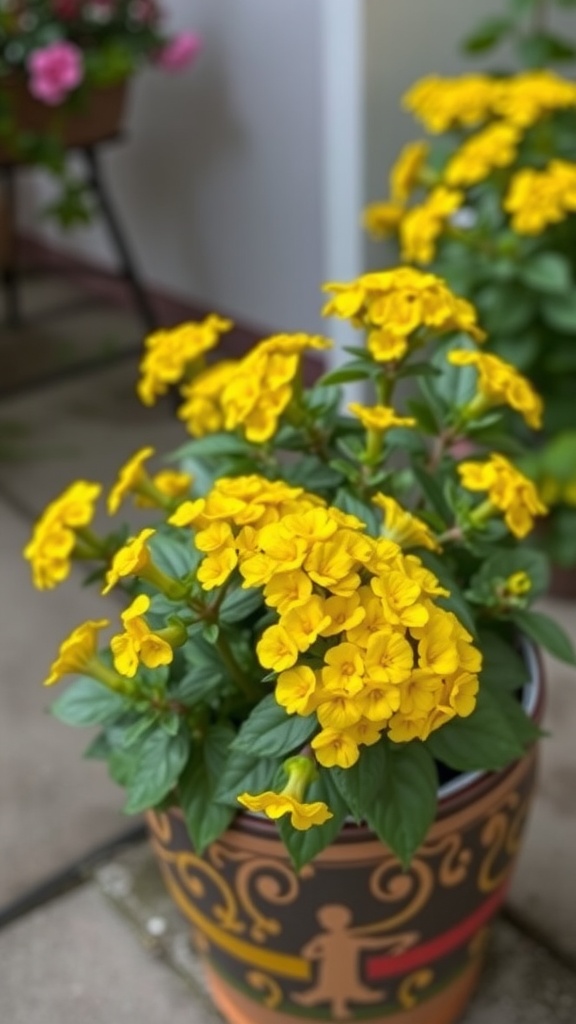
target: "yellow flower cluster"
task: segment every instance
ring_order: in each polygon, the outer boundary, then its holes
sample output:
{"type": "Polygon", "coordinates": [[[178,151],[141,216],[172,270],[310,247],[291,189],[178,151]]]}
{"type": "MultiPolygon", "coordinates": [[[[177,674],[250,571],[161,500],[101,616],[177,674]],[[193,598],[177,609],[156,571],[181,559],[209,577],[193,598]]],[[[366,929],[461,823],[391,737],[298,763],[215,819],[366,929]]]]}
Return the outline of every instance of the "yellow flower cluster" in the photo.
{"type": "Polygon", "coordinates": [[[547,514],[547,509],[540,499],[534,483],[512,465],[503,455],[492,453],[487,462],[478,462],[468,461],[460,463],[457,467],[463,486],[470,491],[486,491],[488,495],[488,507],[481,505],[478,514],[479,519],[486,518],[494,509],[503,512],[505,521],[510,531],[521,540],[533,529],[535,516],[547,514]]]}
{"type": "Polygon", "coordinates": [[[504,209],[512,215],[511,227],[520,234],[531,235],[539,235],[548,225],[561,222],[571,212],[576,211],[576,164],[561,160],[553,160],[544,170],[540,171],[529,168],[525,168],[517,172],[512,179],[508,193],[504,201],[504,209]]]}
{"type": "Polygon", "coordinates": [[[366,231],[377,241],[385,239],[396,234],[404,217],[405,211],[405,206],[389,201],[379,201],[368,205],[364,210],[362,216],[362,224],[366,231]]]}
{"type": "Polygon", "coordinates": [[[392,407],[380,405],[370,407],[355,403],[350,403],[348,408],[353,415],[358,418],[365,429],[381,433],[393,428],[412,428],[417,426],[417,421],[412,417],[403,417],[398,415],[392,407]]]}
{"type": "Polygon", "coordinates": [[[430,75],[415,83],[403,97],[403,106],[420,120],[429,132],[439,134],[455,127],[469,127],[480,123],[487,119],[492,111],[497,89],[496,81],[488,76],[479,74],[474,74],[451,78],[430,75]]]}
{"type": "Polygon", "coordinates": [[[134,678],[140,662],[151,669],[173,662],[173,648],[165,639],[152,631],[143,616],[150,610],[150,598],[142,593],[120,614],[125,632],[114,636],[110,642],[115,668],[123,677],[134,678]]]}
{"type": "Polygon", "coordinates": [[[436,243],[450,218],[463,203],[465,193],[440,186],[430,192],[424,203],[414,207],[407,212],[400,225],[400,239],[402,250],[402,257],[405,261],[426,265],[434,260],[436,249],[436,243]]]}
{"type": "Polygon", "coordinates": [[[218,344],[221,334],[231,329],[233,325],[231,321],[212,314],[200,323],[186,323],[174,328],[159,330],[150,335],[145,342],[145,353],[140,365],[141,376],[137,386],[137,392],[143,404],[150,406],[154,404],[159,396],[165,394],[170,386],[177,384],[182,380],[198,360],[218,344]]]}
{"type": "Polygon", "coordinates": [[[554,111],[576,106],[576,85],[548,70],[526,71],[515,76],[495,79],[485,75],[466,75],[455,78],[429,76],[416,83],[404,97],[404,104],[426,127],[432,133],[442,133],[456,127],[473,127],[493,117],[503,118],[518,128],[525,129],[554,111]]]}
{"type": "Polygon", "coordinates": [[[24,549],[24,557],[31,563],[34,585],[40,590],[51,589],[66,579],[70,573],[72,556],[77,543],[77,531],[85,529],[92,522],[96,503],[101,491],[100,485],[88,481],[80,480],[69,486],[59,497],[49,504],[35,526],[31,540],[24,549]]]}
{"type": "Polygon", "coordinates": [[[470,350],[453,350],[448,353],[448,361],[457,366],[474,366],[478,372],[478,383],[480,402],[471,402],[470,411],[479,414],[491,407],[504,404],[509,406],[522,415],[526,423],[534,429],[540,429],[542,425],[543,403],[530,382],[515,367],[494,355],[470,350]]]}
{"type": "Polygon", "coordinates": [[[65,675],[81,673],[90,668],[91,663],[96,657],[98,637],[100,631],[109,625],[109,620],[89,620],[78,627],[62,642],[56,659],[52,664],[49,676],[43,685],[50,686],[56,683],[65,675]]]}
{"type": "Polygon", "coordinates": [[[384,362],[402,359],[408,352],[412,335],[420,328],[427,328],[437,334],[459,329],[479,341],[484,340],[484,334],[477,325],[476,311],[470,303],[455,296],[441,278],[410,268],[402,267],[392,270],[366,274],[348,283],[329,283],[324,288],[334,294],[323,310],[324,315],[350,320],[354,325],[368,330],[368,348],[376,362],[384,362]]]}
{"type": "Polygon", "coordinates": [[[428,144],[424,142],[413,142],[404,147],[398,159],[391,169],[389,180],[391,201],[373,203],[366,208],[363,215],[363,225],[375,239],[382,239],[396,233],[404,216],[406,204],[412,192],[419,183],[429,150],[428,144]]]}
{"type": "Polygon", "coordinates": [[[190,433],[198,437],[222,429],[231,430],[240,429],[251,443],[263,443],[273,436],[277,429],[280,417],[292,399],[294,382],[299,374],[302,356],[307,349],[326,349],[332,344],[325,338],[300,333],[279,335],[263,340],[242,360],[222,364],[199,375],[182,390],[186,401],[179,411],[179,417],[184,420],[190,433]]]}
{"type": "Polygon", "coordinates": [[[469,187],[482,181],[495,169],[507,167],[514,162],[517,154],[520,137],[519,127],[501,122],[497,122],[485,128],[468,139],[451,158],[444,172],[444,179],[449,187],[469,187]]]}
{"type": "MultiPolygon", "coordinates": [[[[321,729],[311,743],[321,765],[348,767],[358,759],[360,745],[376,742],[384,729],[397,742],[424,738],[455,715],[469,715],[474,708],[481,658],[470,637],[453,614],[439,607],[434,599],[447,593],[415,555],[403,554],[398,544],[388,539],[367,537],[361,521],[296,488],[254,476],[220,480],[205,499],[183,505],[170,521],[195,526],[195,545],[206,554],[196,575],[206,590],[224,584],[237,567],[245,588],[262,588],[265,604],[276,611],[279,620],[264,631],[256,649],[261,666],[279,673],[275,697],[289,714],[308,715],[315,712],[321,729]]],[[[434,541],[423,523],[412,517],[410,541],[434,548],[434,541]]],[[[376,503],[386,509],[385,499],[376,503]]]]}

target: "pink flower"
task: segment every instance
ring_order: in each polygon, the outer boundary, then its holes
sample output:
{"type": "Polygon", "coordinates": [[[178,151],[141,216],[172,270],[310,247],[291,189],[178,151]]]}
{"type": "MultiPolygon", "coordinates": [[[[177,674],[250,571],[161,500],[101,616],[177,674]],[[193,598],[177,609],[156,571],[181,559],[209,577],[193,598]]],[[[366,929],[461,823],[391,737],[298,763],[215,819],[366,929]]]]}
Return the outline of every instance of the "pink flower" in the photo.
{"type": "Polygon", "coordinates": [[[70,92],[78,86],[84,77],[84,64],[81,50],[72,43],[62,41],[50,44],[44,48],[33,51],[28,58],[27,65],[29,76],[29,90],[34,97],[47,105],[54,106],[61,104],[70,92]]]}
{"type": "Polygon", "coordinates": [[[163,69],[169,71],[177,71],[183,69],[195,58],[202,48],[202,39],[197,35],[190,32],[182,32],[171,40],[156,56],[156,62],[163,69]]]}

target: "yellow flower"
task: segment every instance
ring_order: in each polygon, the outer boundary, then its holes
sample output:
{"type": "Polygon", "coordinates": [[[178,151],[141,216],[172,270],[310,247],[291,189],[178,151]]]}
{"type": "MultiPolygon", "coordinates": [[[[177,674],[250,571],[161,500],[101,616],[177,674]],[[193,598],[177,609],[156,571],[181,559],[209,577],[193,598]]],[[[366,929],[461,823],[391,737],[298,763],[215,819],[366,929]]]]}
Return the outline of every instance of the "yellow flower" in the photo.
{"type": "Polygon", "coordinates": [[[154,447],[144,447],[134,454],[120,470],[117,480],[108,497],[107,505],[109,514],[112,515],[116,513],[127,494],[131,492],[137,492],[139,487],[145,480],[149,480],[148,475],[143,468],[143,464],[154,455],[154,447]]]}
{"type": "Polygon", "coordinates": [[[362,716],[361,706],[357,697],[352,698],[343,693],[335,692],[328,690],[321,690],[316,695],[317,707],[316,711],[318,720],[321,726],[326,729],[334,729],[339,732],[357,723],[362,716]]]}
{"type": "Polygon", "coordinates": [[[508,167],[516,159],[520,137],[520,130],[513,125],[502,122],[490,125],[475,135],[467,139],[460,148],[451,158],[444,172],[445,181],[451,187],[469,187],[482,181],[495,169],[508,167]]]}
{"type": "Polygon", "coordinates": [[[381,735],[381,727],[379,727],[373,722],[366,718],[362,718],[356,723],[347,729],[347,735],[359,745],[364,745],[369,746],[379,742],[381,735]]]}
{"type": "Polygon", "coordinates": [[[292,826],[298,830],[307,830],[314,825],[320,825],[334,816],[324,802],[320,801],[309,803],[301,802],[288,794],[277,794],[271,790],[257,795],[252,795],[246,792],[238,796],[238,801],[251,812],[263,812],[274,821],[286,814],[290,814],[292,826]]]}
{"type": "Polygon", "coordinates": [[[479,683],[478,677],[468,672],[462,672],[454,674],[448,682],[447,680],[448,700],[451,707],[459,717],[467,717],[472,714],[476,706],[479,683]]]}
{"type": "Polygon", "coordinates": [[[331,621],[320,632],[321,636],[328,637],[336,635],[345,631],[349,631],[360,625],[366,617],[366,612],[361,603],[359,593],[354,593],[347,597],[333,596],[327,599],[324,604],[324,611],[331,621]]]}
{"type": "Polygon", "coordinates": [[[439,702],[439,698],[443,687],[443,680],[433,672],[421,669],[416,669],[411,673],[410,677],[402,681],[400,685],[400,702],[399,711],[405,719],[412,718],[419,719],[424,718],[432,712],[439,702]]]}
{"type": "Polygon", "coordinates": [[[487,491],[490,504],[493,508],[503,512],[505,521],[510,531],[521,540],[533,529],[535,515],[546,515],[547,508],[540,500],[534,483],[518,470],[503,456],[493,452],[487,462],[462,462],[457,467],[463,485],[466,489],[474,491],[487,491]]]}
{"type": "Polygon", "coordinates": [[[208,591],[222,585],[229,577],[238,563],[238,555],[233,547],[223,547],[204,558],[197,571],[196,576],[203,589],[208,591]]]}
{"type": "Polygon", "coordinates": [[[298,648],[294,640],[286,629],[281,624],[276,624],[265,630],[256,648],[256,652],[260,663],[264,668],[271,669],[280,672],[293,667],[296,663],[298,656],[298,648]]]}
{"type": "Polygon", "coordinates": [[[361,623],[347,630],[346,636],[348,641],[363,648],[367,648],[370,638],[382,631],[390,628],[384,613],[382,602],[378,599],[368,587],[362,587],[358,593],[364,613],[364,618],[361,623]]]}
{"type": "Polygon", "coordinates": [[[366,656],[366,674],[370,683],[386,683],[397,684],[404,681],[410,674],[413,668],[414,660],[414,654],[412,648],[406,639],[400,633],[380,632],[370,637],[367,647],[366,656]]]}
{"type": "Polygon", "coordinates": [[[135,537],[130,540],[114,554],[111,566],[106,575],[106,583],[102,593],[106,595],[123,577],[140,574],[151,562],[150,554],[146,545],[147,541],[157,532],[151,527],[143,530],[135,537]]]}
{"type": "Polygon", "coordinates": [[[213,314],[200,323],[186,323],[173,328],[156,331],[145,340],[145,354],[140,365],[141,378],[137,386],[138,394],[144,405],[153,405],[159,396],[165,394],[169,386],[179,383],[196,361],[200,359],[208,351],[218,344],[221,334],[231,329],[233,323],[213,314]]]}
{"type": "Polygon", "coordinates": [[[464,192],[450,190],[441,186],[432,190],[424,203],[411,209],[403,219],[400,230],[402,257],[405,261],[426,265],[434,260],[436,252],[436,242],[453,213],[461,206],[464,200],[464,192]]]}
{"type": "Polygon", "coordinates": [[[398,684],[373,681],[368,678],[364,689],[357,699],[358,706],[363,717],[381,726],[385,724],[398,709],[400,704],[400,692],[398,684]]]}
{"type": "Polygon", "coordinates": [[[181,392],[184,402],[178,409],[178,417],[184,422],[189,433],[195,437],[200,437],[220,431],[224,425],[224,413],[221,402],[221,396],[226,386],[234,379],[239,363],[233,359],[219,362],[200,373],[190,382],[181,386],[181,392]]]}
{"type": "Polygon", "coordinates": [[[264,591],[264,599],[268,606],[277,608],[280,615],[284,615],[294,608],[306,603],[312,594],[312,583],[308,576],[300,570],[276,573],[266,585],[264,591]]]}
{"type": "Polygon", "coordinates": [[[318,595],[313,595],[306,602],[291,609],[282,619],[282,625],[290,635],[292,640],[301,652],[305,652],[317,639],[322,630],[330,624],[330,618],[325,613],[324,603],[318,595]]]}
{"type": "Polygon", "coordinates": [[[408,351],[409,345],[406,337],[402,335],[398,335],[384,329],[371,330],[368,335],[367,347],[374,359],[378,362],[389,362],[402,359],[408,351]]]}
{"type": "Polygon", "coordinates": [[[35,525],[31,539],[24,549],[24,558],[30,562],[35,587],[40,590],[51,589],[67,578],[70,572],[73,553],[77,542],[76,530],[80,530],[89,525],[94,515],[95,505],[101,491],[100,485],[81,480],[69,486],[59,497],[49,504],[35,525]]]}
{"type": "Polygon", "coordinates": [[[91,663],[96,656],[98,636],[99,631],[109,625],[108,620],[90,620],[77,627],[61,645],[56,659],[51,666],[50,674],[43,685],[49,686],[54,684],[66,675],[84,672],[91,667],[91,663]]]}
{"type": "Polygon", "coordinates": [[[438,134],[459,126],[469,127],[487,120],[491,113],[493,105],[499,93],[499,82],[485,75],[473,74],[450,79],[432,75],[421,80],[413,85],[403,98],[404,107],[414,114],[425,126],[429,132],[438,134]]]}
{"type": "Polygon", "coordinates": [[[448,353],[448,361],[454,365],[461,366],[473,365],[478,371],[478,388],[482,400],[480,404],[474,401],[464,409],[465,415],[468,408],[470,414],[480,414],[488,408],[505,403],[522,415],[527,424],[534,429],[540,429],[542,425],[543,402],[526,377],[518,372],[515,367],[494,355],[467,350],[453,350],[448,353]]]}
{"type": "Polygon", "coordinates": [[[149,668],[155,668],[172,663],[174,655],[172,647],[165,639],[153,633],[143,617],[150,607],[150,598],[146,595],[139,595],[120,616],[126,632],[112,637],[110,645],[113,655],[115,668],[122,675],[132,679],[135,675],[140,661],[149,668]]]}
{"type": "Polygon", "coordinates": [[[394,203],[405,204],[413,191],[419,183],[420,176],[429,152],[429,145],[423,141],[418,141],[407,144],[402,150],[390,173],[390,184],[391,196],[394,203]]]}
{"type": "Polygon", "coordinates": [[[336,534],[336,537],[314,547],[307,556],[304,565],[306,571],[314,582],[328,589],[334,589],[340,583],[349,577],[353,569],[355,561],[336,534]]]}
{"type": "Polygon", "coordinates": [[[421,601],[422,593],[420,586],[401,571],[394,570],[381,577],[374,577],[371,581],[371,586],[374,593],[381,598],[385,619],[392,626],[417,627],[425,624],[429,617],[429,611],[421,601]]]}
{"type": "Polygon", "coordinates": [[[223,548],[233,545],[234,539],[231,527],[228,522],[216,520],[210,523],[208,527],[195,535],[194,540],[195,546],[201,551],[207,553],[214,553],[219,551],[223,548]]]}
{"type": "Polygon", "coordinates": [[[361,690],[363,683],[363,677],[365,669],[363,657],[363,653],[360,648],[350,642],[344,642],[327,650],[324,656],[324,666],[321,671],[322,684],[325,690],[341,693],[347,696],[352,696],[361,690]]]}
{"type": "Polygon", "coordinates": [[[562,78],[550,70],[543,69],[534,71],[527,71],[514,76],[495,80],[495,92],[492,104],[494,112],[520,128],[527,128],[543,117],[557,110],[576,106],[576,85],[571,81],[562,78]]]}
{"type": "Polygon", "coordinates": [[[203,514],[206,503],[205,498],[200,498],[193,501],[186,501],[179,505],[175,511],[167,520],[169,524],[178,527],[183,527],[195,525],[203,514]]]}
{"type": "MultiPolygon", "coordinates": [[[[182,497],[188,493],[193,482],[193,478],[190,474],[178,471],[166,469],[160,471],[151,478],[152,487],[167,499],[174,499],[182,497]]],[[[136,498],[136,503],[139,507],[148,508],[157,506],[158,502],[151,497],[148,497],[143,494],[139,494],[136,498]]]]}
{"type": "Polygon", "coordinates": [[[398,415],[393,408],[387,406],[379,405],[371,407],[364,406],[358,403],[350,403],[348,407],[351,412],[359,419],[361,423],[367,430],[384,431],[391,429],[400,427],[409,428],[416,426],[416,420],[411,417],[403,417],[398,415]]]}
{"type": "Polygon", "coordinates": [[[404,548],[417,547],[423,547],[433,551],[441,550],[440,546],[434,537],[431,530],[424,521],[407,511],[392,497],[378,493],[372,499],[374,504],[384,512],[384,522],[382,528],[382,536],[395,542],[404,548]]]}
{"type": "Polygon", "coordinates": [[[405,212],[403,206],[395,202],[379,201],[368,205],[363,212],[362,219],[362,224],[366,231],[377,241],[393,236],[397,233],[405,212]]]}
{"type": "Polygon", "coordinates": [[[349,732],[340,732],[332,728],[325,728],[312,739],[311,744],[317,760],[323,766],[329,768],[336,766],[346,769],[353,766],[359,758],[358,744],[349,732]]]}
{"type": "Polygon", "coordinates": [[[275,696],[277,703],[284,707],[289,715],[294,714],[305,716],[311,713],[315,706],[316,676],[313,670],[308,666],[299,666],[280,673],[278,677],[275,690],[275,696]]]}
{"type": "Polygon", "coordinates": [[[548,225],[562,222],[568,213],[576,211],[576,164],[561,160],[554,160],[542,171],[524,167],[512,178],[509,190],[504,202],[504,209],[512,215],[511,226],[518,234],[539,235],[548,225]]]}
{"type": "Polygon", "coordinates": [[[418,643],[419,664],[422,669],[430,671],[438,675],[444,676],[456,671],[459,664],[458,650],[454,642],[453,631],[453,623],[449,615],[443,613],[438,609],[430,609],[428,623],[420,630],[421,638],[418,643]]]}

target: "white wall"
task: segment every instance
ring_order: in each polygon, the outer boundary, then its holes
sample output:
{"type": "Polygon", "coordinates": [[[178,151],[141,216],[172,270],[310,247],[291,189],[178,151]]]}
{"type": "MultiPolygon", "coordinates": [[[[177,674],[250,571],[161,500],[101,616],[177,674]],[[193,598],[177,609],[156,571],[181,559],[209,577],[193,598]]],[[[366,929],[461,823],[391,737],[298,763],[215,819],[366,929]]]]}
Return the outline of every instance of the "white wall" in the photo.
{"type": "MultiPolygon", "coordinates": [[[[384,193],[386,174],[402,143],[419,135],[418,125],[400,110],[400,96],[416,78],[431,72],[450,74],[472,65],[457,54],[458,42],[483,16],[501,10],[502,0],[165,0],[172,26],[193,28],[203,35],[206,49],[196,65],[180,77],[147,70],[135,81],[125,144],[110,147],[106,163],[113,189],[146,278],[178,295],[233,315],[248,324],[281,329],[327,329],[318,316],[322,300],[319,285],[329,278],[346,278],[387,260],[384,247],[368,244],[360,229],[360,208],[384,193]]],[[[50,235],[58,244],[107,263],[111,255],[99,226],[66,239],[50,235]]],[[[342,324],[333,326],[341,343],[349,337],[342,324]]]]}

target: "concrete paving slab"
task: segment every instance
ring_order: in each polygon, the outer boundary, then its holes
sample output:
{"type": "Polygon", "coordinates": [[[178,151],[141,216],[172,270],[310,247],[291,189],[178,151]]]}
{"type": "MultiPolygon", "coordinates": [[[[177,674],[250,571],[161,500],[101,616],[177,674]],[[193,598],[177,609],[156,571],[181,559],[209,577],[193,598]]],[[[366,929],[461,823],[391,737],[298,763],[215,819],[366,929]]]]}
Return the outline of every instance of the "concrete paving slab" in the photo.
{"type": "MultiPolygon", "coordinates": [[[[526,839],[509,899],[515,913],[548,942],[576,961],[576,876],[574,871],[576,849],[576,670],[545,655],[544,660],[548,684],[548,701],[544,725],[550,735],[541,742],[541,765],[540,780],[526,839]]],[[[541,609],[561,623],[576,643],[576,604],[566,601],[547,599],[541,609]]]]}
{"type": "Polygon", "coordinates": [[[43,689],[42,682],[60,642],[74,626],[87,618],[100,617],[102,610],[100,595],[80,588],[80,579],[50,595],[33,591],[21,551],[29,535],[29,526],[0,500],[0,545],[2,569],[0,584],[0,906],[64,865],[128,827],[129,821],[121,812],[123,795],[107,777],[105,769],[100,763],[83,761],[81,755],[90,738],[89,731],[67,728],[46,713],[55,692],[43,689]]]}
{"type": "Polygon", "coordinates": [[[104,902],[95,885],[89,885],[28,916],[0,933],[0,1020],[9,1024],[147,1024],[169,1021],[173,1024],[218,1024],[219,1019],[185,982],[148,950],[139,945],[126,923],[104,902]]]}

